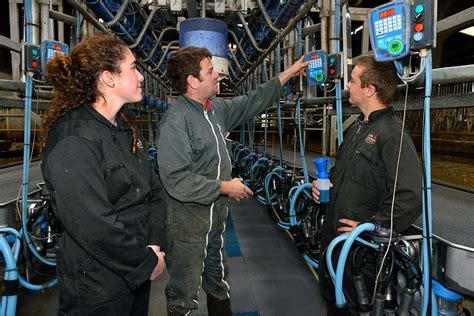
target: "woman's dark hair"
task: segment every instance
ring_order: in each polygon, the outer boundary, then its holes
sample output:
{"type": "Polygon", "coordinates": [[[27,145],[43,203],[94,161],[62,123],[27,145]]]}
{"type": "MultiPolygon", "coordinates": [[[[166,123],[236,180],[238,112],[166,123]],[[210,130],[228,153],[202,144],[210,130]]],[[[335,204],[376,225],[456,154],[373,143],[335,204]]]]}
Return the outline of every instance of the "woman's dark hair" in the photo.
{"type": "Polygon", "coordinates": [[[360,77],[361,83],[361,87],[363,88],[371,85],[375,87],[377,92],[377,98],[383,105],[389,105],[395,94],[399,81],[394,64],[391,61],[387,62],[377,62],[371,54],[360,58],[356,61],[355,65],[364,68],[360,77]]]}
{"type": "Polygon", "coordinates": [[[212,56],[210,52],[205,48],[201,48],[191,46],[180,49],[174,53],[171,59],[167,62],[166,73],[167,77],[170,81],[173,88],[180,94],[186,93],[187,87],[187,78],[189,74],[201,80],[200,71],[201,70],[200,63],[204,58],[211,58],[212,56]]]}
{"type": "MultiPolygon", "coordinates": [[[[98,79],[100,74],[104,71],[108,71],[112,73],[120,73],[120,63],[125,57],[128,47],[116,37],[105,35],[100,35],[87,38],[81,42],[67,55],[61,54],[50,60],[47,66],[48,72],[48,78],[54,89],[54,96],[47,115],[43,121],[42,138],[44,144],[48,134],[55,122],[69,111],[84,104],[91,104],[97,101],[101,97],[103,97],[98,89],[98,79]]],[[[127,125],[132,129],[132,135],[133,139],[132,148],[132,152],[137,151],[136,144],[138,137],[138,133],[134,127],[131,119],[126,116],[120,110],[119,114],[127,125]]]]}

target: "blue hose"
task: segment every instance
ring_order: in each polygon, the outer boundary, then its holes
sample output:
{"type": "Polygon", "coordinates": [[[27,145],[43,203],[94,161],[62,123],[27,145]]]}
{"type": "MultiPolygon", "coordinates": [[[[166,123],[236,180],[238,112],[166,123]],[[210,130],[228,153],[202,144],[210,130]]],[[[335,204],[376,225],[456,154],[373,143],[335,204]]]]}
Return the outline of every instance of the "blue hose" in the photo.
{"type": "Polygon", "coordinates": [[[306,254],[304,254],[303,257],[308,264],[309,264],[316,269],[319,269],[319,264],[306,254]]]}
{"type": "Polygon", "coordinates": [[[296,202],[300,193],[304,190],[311,190],[312,188],[312,184],[310,183],[304,183],[306,184],[299,185],[296,190],[291,199],[290,200],[290,207],[289,212],[290,224],[291,226],[295,226],[299,225],[302,221],[296,221],[296,213],[295,208],[296,202]]]}
{"type": "MultiPolygon", "coordinates": [[[[432,248],[432,215],[431,192],[431,175],[430,126],[430,103],[432,79],[432,58],[431,51],[428,51],[425,61],[425,91],[424,108],[423,153],[425,182],[426,186],[424,191],[423,208],[423,274],[423,285],[424,289],[431,289],[431,284],[430,265],[429,258],[431,258],[432,248]]],[[[425,290],[423,293],[423,298],[422,315],[428,315],[428,304],[431,293],[425,290]]],[[[433,311],[433,304],[432,305],[432,313],[433,311]]]]}
{"type": "Polygon", "coordinates": [[[363,223],[365,224],[358,225],[349,235],[342,248],[339,258],[336,271],[336,281],[335,285],[336,299],[336,305],[341,309],[346,303],[343,291],[343,278],[346,261],[351,247],[353,243],[360,234],[366,231],[374,231],[376,226],[372,223],[363,223]]]}
{"type": "Polygon", "coordinates": [[[272,202],[273,197],[270,196],[270,183],[273,176],[276,176],[280,178],[281,179],[283,179],[282,175],[278,173],[284,171],[284,169],[283,168],[278,166],[279,167],[275,167],[270,173],[269,172],[265,178],[265,189],[266,197],[268,201],[268,204],[272,205],[276,205],[278,203],[276,202],[272,202]]]}
{"type": "MultiPolygon", "coordinates": [[[[3,235],[0,235],[0,248],[5,260],[6,266],[6,270],[4,278],[5,281],[13,281],[18,280],[18,273],[15,259],[11,249],[8,243],[3,235]]],[[[8,316],[14,316],[16,312],[17,295],[13,295],[7,296],[4,294],[2,298],[2,314],[8,316]]],[[[24,1],[28,3],[28,0],[24,1]]]]}
{"type": "MultiPolygon", "coordinates": [[[[336,273],[334,267],[332,263],[332,255],[335,248],[340,242],[346,240],[349,236],[349,234],[343,234],[334,239],[330,244],[327,249],[326,254],[326,264],[332,280],[335,285],[336,277],[336,273]]],[[[369,247],[376,249],[380,247],[376,244],[370,243],[363,239],[357,237],[356,241],[369,247]]]]}

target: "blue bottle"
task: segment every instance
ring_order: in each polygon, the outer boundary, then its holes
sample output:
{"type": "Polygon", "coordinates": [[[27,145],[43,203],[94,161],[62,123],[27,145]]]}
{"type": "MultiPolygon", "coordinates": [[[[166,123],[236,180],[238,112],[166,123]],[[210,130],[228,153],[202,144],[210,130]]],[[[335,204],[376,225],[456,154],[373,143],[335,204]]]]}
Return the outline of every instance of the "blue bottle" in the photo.
{"type": "Polygon", "coordinates": [[[315,176],[317,177],[318,189],[320,193],[319,200],[322,203],[328,203],[330,199],[330,178],[328,170],[328,163],[330,166],[330,161],[328,157],[322,157],[313,160],[314,165],[317,169],[315,176]]]}

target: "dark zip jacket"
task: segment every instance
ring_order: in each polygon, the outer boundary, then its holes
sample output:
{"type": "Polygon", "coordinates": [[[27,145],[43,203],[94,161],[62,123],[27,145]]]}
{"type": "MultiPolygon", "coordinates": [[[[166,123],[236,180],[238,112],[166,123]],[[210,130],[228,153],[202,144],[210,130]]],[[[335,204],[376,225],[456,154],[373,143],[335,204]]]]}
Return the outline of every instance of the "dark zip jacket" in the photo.
{"type": "MultiPolygon", "coordinates": [[[[335,166],[331,171],[331,179],[333,186],[322,229],[322,243],[326,246],[338,235],[337,228],[345,226],[338,222],[341,218],[364,222],[373,222],[390,229],[390,215],[400,140],[402,121],[395,115],[394,108],[390,107],[370,113],[368,121],[363,121],[363,115],[349,130],[339,150],[335,166]]],[[[399,232],[404,231],[417,219],[421,212],[422,201],[421,182],[421,170],[416,150],[408,131],[405,129],[399,167],[394,209],[394,231],[399,232]]]]}
{"type": "Polygon", "coordinates": [[[93,291],[114,293],[126,288],[133,290],[148,279],[158,259],[154,252],[145,246],[152,244],[163,246],[165,204],[164,193],[159,178],[151,170],[143,145],[135,156],[131,152],[131,131],[117,115],[118,128],[112,124],[90,106],[84,105],[70,111],[56,122],[48,137],[42,159],[42,172],[51,195],[52,207],[65,228],[58,250],[58,271],[68,280],[78,283],[84,282],[83,286],[93,291]],[[93,281],[82,278],[81,274],[90,276],[93,281]]]}

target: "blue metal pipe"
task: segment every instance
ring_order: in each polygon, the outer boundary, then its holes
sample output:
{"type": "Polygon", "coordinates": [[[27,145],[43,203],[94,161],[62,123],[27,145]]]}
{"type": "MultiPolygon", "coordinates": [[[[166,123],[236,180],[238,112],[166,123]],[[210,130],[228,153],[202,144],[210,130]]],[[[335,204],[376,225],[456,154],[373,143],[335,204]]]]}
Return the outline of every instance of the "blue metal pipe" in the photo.
{"type": "MultiPolygon", "coordinates": [[[[114,16],[105,5],[102,0],[95,0],[91,1],[87,0],[85,2],[86,6],[95,13],[97,17],[102,19],[103,21],[108,22],[114,19],[114,16]]],[[[132,45],[135,41],[128,31],[119,23],[110,28],[114,31],[114,32],[120,36],[128,45],[132,45]]]]}

